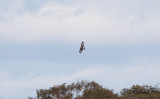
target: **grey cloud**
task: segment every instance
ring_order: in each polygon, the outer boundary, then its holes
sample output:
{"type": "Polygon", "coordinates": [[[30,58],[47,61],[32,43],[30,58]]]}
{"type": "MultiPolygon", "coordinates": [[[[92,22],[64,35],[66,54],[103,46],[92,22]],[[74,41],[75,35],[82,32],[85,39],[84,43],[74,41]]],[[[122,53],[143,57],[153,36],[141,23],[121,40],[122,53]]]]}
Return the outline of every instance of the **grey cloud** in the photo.
{"type": "Polygon", "coordinates": [[[158,44],[160,36],[159,33],[159,24],[160,20],[159,15],[160,17],[159,11],[160,7],[158,5],[159,1],[155,0],[150,3],[150,1],[137,1],[139,0],[133,1],[122,0],[120,1],[108,1],[101,0],[99,1],[93,0],[93,2],[80,0],[73,3],[70,1],[69,5],[66,1],[54,2],[48,1],[44,3],[36,1],[27,1],[29,2],[17,0],[17,3],[13,3],[14,6],[8,7],[11,10],[6,12],[1,13],[1,20],[7,18],[8,18],[7,23],[1,22],[0,23],[1,28],[0,31],[1,41],[15,41],[19,42],[22,41],[27,42],[58,41],[64,41],[72,43],[81,41],[83,39],[88,42],[93,44],[97,43],[98,44],[105,43],[103,44],[124,45],[135,45],[154,44],[158,44]],[[25,9],[20,15],[18,12],[19,9],[25,9]]]}

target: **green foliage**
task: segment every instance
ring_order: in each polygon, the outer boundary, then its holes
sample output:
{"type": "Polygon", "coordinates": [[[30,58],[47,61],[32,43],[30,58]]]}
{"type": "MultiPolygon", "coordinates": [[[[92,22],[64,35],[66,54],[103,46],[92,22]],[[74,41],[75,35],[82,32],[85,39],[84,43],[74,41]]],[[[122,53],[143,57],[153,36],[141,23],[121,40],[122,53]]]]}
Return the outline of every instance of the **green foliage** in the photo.
{"type": "Polygon", "coordinates": [[[141,86],[137,85],[136,86],[134,85],[129,89],[124,88],[126,89],[122,89],[121,94],[122,98],[125,99],[160,99],[160,90],[157,88],[151,86],[145,85],[141,86]]]}
{"type": "MultiPolygon", "coordinates": [[[[160,90],[157,88],[151,86],[145,85],[142,86],[138,85],[134,85],[129,89],[125,88],[121,90],[120,95],[114,93],[113,90],[110,90],[102,87],[102,86],[95,82],[94,81],[90,82],[84,81],[80,81],[82,82],[73,83],[69,85],[66,85],[65,83],[61,85],[53,85],[55,86],[48,88],[50,89],[41,89],[37,90],[37,98],[35,99],[160,99],[160,90]]],[[[29,97],[28,99],[34,99],[33,97],[29,97]]]]}
{"type": "Polygon", "coordinates": [[[80,81],[82,82],[73,83],[70,85],[66,85],[65,83],[59,86],[54,86],[48,89],[42,90],[44,89],[37,90],[37,98],[40,99],[74,99],[72,98],[77,99],[118,99],[118,95],[113,93],[113,91],[111,90],[106,89],[101,86],[95,82],[94,81],[90,82],[84,81],[80,81]]]}

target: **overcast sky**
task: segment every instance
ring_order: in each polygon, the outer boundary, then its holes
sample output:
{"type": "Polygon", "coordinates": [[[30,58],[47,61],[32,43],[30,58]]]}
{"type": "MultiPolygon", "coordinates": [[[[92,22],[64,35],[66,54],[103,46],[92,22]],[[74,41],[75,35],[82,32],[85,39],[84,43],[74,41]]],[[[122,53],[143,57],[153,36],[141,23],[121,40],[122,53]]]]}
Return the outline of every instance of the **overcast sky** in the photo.
{"type": "Polygon", "coordinates": [[[65,83],[69,84],[72,82],[83,80],[96,81],[104,87],[115,90],[113,92],[118,92],[123,88],[129,88],[134,84],[138,84],[142,85],[145,84],[154,86],[158,83],[160,83],[160,51],[160,0],[0,0],[0,98],[5,99],[25,99],[29,96],[36,96],[36,89],[44,88],[46,89],[54,85],[65,83]],[[79,55],[79,49],[81,41],[85,41],[86,50],[79,55]]]}

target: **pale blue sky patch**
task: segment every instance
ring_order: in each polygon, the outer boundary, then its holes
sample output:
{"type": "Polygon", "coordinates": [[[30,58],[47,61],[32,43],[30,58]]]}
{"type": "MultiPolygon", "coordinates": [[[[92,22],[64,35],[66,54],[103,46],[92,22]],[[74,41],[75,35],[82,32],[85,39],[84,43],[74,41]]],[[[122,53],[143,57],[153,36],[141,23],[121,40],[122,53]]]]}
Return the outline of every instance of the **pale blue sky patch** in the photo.
{"type": "Polygon", "coordinates": [[[7,0],[4,1],[0,0],[0,97],[7,99],[24,99],[30,96],[36,96],[36,89],[44,88],[48,88],[56,84],[61,84],[65,82],[70,83],[79,80],[94,80],[103,85],[104,87],[112,89],[118,92],[123,88],[129,87],[135,84],[144,84],[153,85],[153,86],[159,82],[160,46],[160,12],[160,0],[121,0],[117,1],[113,0],[57,0],[7,0]],[[80,55],[79,52],[80,44],[84,40],[86,49],[80,55]]]}

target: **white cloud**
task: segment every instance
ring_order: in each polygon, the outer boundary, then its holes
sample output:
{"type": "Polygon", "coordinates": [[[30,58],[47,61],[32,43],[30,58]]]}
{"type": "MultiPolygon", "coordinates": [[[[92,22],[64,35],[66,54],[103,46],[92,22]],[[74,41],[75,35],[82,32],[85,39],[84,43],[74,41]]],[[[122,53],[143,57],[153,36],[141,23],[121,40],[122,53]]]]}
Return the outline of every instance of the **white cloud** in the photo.
{"type": "MultiPolygon", "coordinates": [[[[9,18],[7,22],[0,22],[0,35],[1,41],[25,42],[47,42],[62,41],[75,43],[83,40],[91,44],[103,44],[124,45],[132,45],[155,44],[159,44],[160,33],[159,35],[160,28],[159,24],[160,20],[160,15],[158,10],[154,6],[158,7],[156,4],[156,2],[148,6],[148,3],[144,1],[137,5],[137,7],[133,6],[132,3],[138,3],[139,1],[130,2],[123,0],[126,2],[121,2],[115,3],[117,2],[104,1],[102,0],[98,2],[94,1],[93,3],[87,3],[81,2],[70,5],[57,3],[53,2],[49,4],[45,4],[44,6],[34,13],[30,13],[27,11],[23,12],[22,14],[14,13],[12,18],[9,18]],[[146,6],[153,9],[148,10],[146,6]]],[[[23,2],[21,6],[19,7],[23,8],[23,2]]],[[[8,11],[12,13],[12,10],[8,11]]]]}
{"type": "Polygon", "coordinates": [[[130,87],[134,84],[138,84],[142,85],[145,84],[154,86],[155,85],[160,82],[159,81],[159,77],[160,73],[159,70],[160,68],[158,63],[154,64],[144,65],[129,65],[123,66],[125,65],[120,66],[106,65],[100,65],[89,67],[84,68],[74,72],[67,74],[63,73],[54,75],[36,76],[34,74],[30,74],[16,78],[12,77],[12,75],[7,72],[1,72],[0,75],[0,92],[2,97],[6,97],[10,99],[14,97],[22,97],[24,98],[30,96],[35,96],[36,92],[36,89],[44,88],[48,88],[54,85],[61,84],[67,82],[68,84],[72,82],[76,82],[78,80],[88,80],[92,81],[93,80],[97,82],[103,86],[110,89],[114,89],[116,92],[121,90],[123,88],[130,87]],[[18,94],[21,93],[21,95],[18,94]]]}

